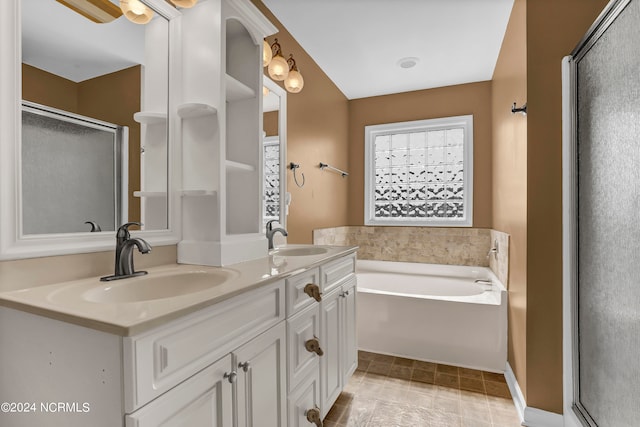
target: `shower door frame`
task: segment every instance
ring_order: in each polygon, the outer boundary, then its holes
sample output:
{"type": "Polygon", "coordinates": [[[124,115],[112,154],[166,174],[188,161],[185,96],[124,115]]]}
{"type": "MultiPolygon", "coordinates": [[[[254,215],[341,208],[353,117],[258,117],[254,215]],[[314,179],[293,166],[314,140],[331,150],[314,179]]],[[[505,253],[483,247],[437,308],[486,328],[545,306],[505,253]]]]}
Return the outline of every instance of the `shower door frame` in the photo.
{"type": "Polygon", "coordinates": [[[563,373],[563,409],[564,427],[598,427],[579,400],[579,369],[578,312],[577,308],[578,296],[578,234],[577,207],[578,203],[577,170],[578,161],[577,114],[577,64],[605,32],[617,17],[632,0],[612,0],[602,12],[571,54],[562,60],[562,108],[563,122],[562,126],[563,140],[562,154],[563,158],[563,373]]]}

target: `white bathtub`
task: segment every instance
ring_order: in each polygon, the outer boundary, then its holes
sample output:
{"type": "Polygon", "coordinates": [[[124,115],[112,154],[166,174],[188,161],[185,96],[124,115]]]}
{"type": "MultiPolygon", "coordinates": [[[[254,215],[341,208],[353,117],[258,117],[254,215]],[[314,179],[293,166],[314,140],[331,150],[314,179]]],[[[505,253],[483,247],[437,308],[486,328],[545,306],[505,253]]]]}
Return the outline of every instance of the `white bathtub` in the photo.
{"type": "Polygon", "coordinates": [[[357,260],[358,293],[357,317],[359,349],[367,351],[496,372],[505,372],[507,356],[507,291],[489,268],[381,261],[357,260]],[[490,285],[475,282],[479,279],[492,281],[490,285]]]}

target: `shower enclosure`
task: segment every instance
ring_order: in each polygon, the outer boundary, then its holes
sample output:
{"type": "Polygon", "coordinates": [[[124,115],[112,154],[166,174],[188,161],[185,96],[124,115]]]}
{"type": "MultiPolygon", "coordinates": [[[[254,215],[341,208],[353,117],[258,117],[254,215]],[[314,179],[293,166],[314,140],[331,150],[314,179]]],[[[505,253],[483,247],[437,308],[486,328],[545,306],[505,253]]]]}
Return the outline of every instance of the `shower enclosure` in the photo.
{"type": "Polygon", "coordinates": [[[564,110],[563,187],[564,219],[564,376],[565,426],[626,426],[638,425],[640,414],[637,395],[640,391],[640,220],[640,49],[640,0],[620,0],[611,2],[571,55],[563,60],[564,110]]]}
{"type": "Polygon", "coordinates": [[[118,226],[127,220],[128,154],[128,128],[29,102],[23,101],[22,107],[21,172],[21,201],[22,235],[35,235],[97,231],[98,225],[101,231],[115,231],[118,226]]]}

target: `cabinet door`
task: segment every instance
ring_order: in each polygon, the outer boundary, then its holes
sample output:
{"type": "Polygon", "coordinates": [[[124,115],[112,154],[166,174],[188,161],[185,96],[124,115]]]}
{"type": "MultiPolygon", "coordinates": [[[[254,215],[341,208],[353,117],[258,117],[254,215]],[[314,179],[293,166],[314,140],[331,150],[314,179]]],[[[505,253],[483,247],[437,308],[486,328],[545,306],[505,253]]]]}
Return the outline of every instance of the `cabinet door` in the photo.
{"type": "Polygon", "coordinates": [[[314,410],[319,411],[320,391],[318,373],[317,371],[305,378],[295,390],[290,393],[288,409],[289,411],[289,427],[311,427],[316,425],[307,418],[308,412],[314,410]]]}
{"type": "Polygon", "coordinates": [[[255,338],[234,352],[234,362],[238,372],[237,383],[237,427],[279,427],[286,426],[286,322],[282,322],[255,338]]]}
{"type": "Polygon", "coordinates": [[[341,379],[342,375],[340,359],[341,359],[341,311],[340,296],[342,292],[341,288],[338,288],[323,297],[321,308],[321,320],[320,341],[322,342],[324,354],[320,359],[321,369],[320,368],[321,384],[321,408],[323,419],[337,398],[341,391],[342,383],[341,379]]]}
{"type": "Polygon", "coordinates": [[[232,384],[225,375],[232,372],[232,355],[228,355],[199,373],[135,412],[125,417],[126,427],[176,427],[180,426],[189,427],[232,427],[232,384]]]}
{"type": "Polygon", "coordinates": [[[342,374],[343,388],[348,380],[355,371],[357,367],[357,348],[356,325],[356,297],[357,293],[355,277],[342,285],[341,301],[342,325],[342,374]]]}
{"type": "Polygon", "coordinates": [[[314,304],[298,313],[287,321],[288,370],[288,377],[289,391],[293,390],[308,373],[313,371],[318,372],[318,365],[319,355],[315,352],[308,350],[308,343],[317,339],[321,353],[323,351],[322,344],[319,340],[320,318],[319,304],[314,302],[314,304]]]}

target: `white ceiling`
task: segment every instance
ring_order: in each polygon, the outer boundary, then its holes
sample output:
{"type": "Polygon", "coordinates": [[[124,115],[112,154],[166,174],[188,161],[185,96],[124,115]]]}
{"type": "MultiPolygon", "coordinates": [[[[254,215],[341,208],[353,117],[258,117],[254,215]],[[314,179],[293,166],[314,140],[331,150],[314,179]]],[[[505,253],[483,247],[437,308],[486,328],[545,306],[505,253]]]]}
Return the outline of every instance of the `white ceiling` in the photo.
{"type": "MultiPolygon", "coordinates": [[[[131,23],[123,16],[109,23],[97,24],[91,21],[54,0],[22,0],[22,50],[23,62],[73,81],[78,82],[133,66],[144,63],[144,26],[131,23]]],[[[112,0],[116,5],[118,0],[112,0]]]]}
{"type": "MultiPolygon", "coordinates": [[[[489,80],[491,80],[514,0],[262,0],[265,4],[320,67],[346,96],[351,99],[489,80]],[[397,62],[404,57],[415,57],[420,59],[414,68],[401,68],[397,62]]],[[[290,47],[282,44],[283,54],[296,53],[289,51],[290,47]]],[[[304,77],[304,64],[299,63],[299,68],[304,77]]]]}

